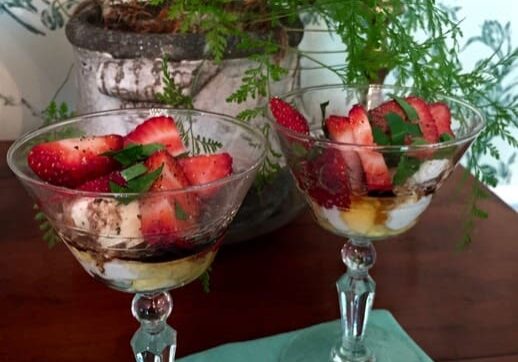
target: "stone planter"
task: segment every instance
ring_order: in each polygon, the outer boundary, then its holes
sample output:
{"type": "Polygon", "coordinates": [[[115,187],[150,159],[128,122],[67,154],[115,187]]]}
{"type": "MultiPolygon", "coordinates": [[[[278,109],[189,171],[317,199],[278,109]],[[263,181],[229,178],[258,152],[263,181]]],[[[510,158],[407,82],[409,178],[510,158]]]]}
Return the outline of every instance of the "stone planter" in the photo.
{"type": "MultiPolygon", "coordinates": [[[[176,85],[180,87],[183,94],[192,96],[195,108],[233,115],[266,102],[265,98],[250,99],[240,104],[226,102],[226,98],[240,86],[244,71],[254,66],[243,51],[231,45],[224,60],[218,64],[206,59],[205,54],[206,45],[203,34],[145,34],[108,30],[100,24],[100,10],[89,6],[70,18],[66,28],[67,38],[74,48],[75,60],[75,73],[78,90],[77,113],[85,113],[111,109],[158,105],[155,95],[163,90],[162,73],[162,57],[167,56],[168,67],[176,85]]],[[[259,196],[253,188],[249,193],[229,232],[228,241],[237,241],[251,238],[274,229],[290,221],[302,207],[302,203],[287,172],[283,170],[276,178],[259,196]]],[[[274,93],[283,93],[299,86],[299,60],[297,54],[289,53],[277,59],[282,66],[290,70],[288,75],[280,81],[271,83],[270,88],[274,93]]],[[[300,42],[302,35],[298,33],[290,33],[289,44],[295,46],[300,42]]],[[[277,148],[277,141],[272,139],[273,148],[277,148]]]]}

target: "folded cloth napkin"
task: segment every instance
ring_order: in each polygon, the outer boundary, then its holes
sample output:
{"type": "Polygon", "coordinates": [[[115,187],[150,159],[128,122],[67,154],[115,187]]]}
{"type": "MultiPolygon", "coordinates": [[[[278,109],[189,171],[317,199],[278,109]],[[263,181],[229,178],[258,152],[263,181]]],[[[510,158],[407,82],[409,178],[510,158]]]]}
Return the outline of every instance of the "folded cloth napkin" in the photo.
{"type": "MultiPolygon", "coordinates": [[[[308,328],[254,340],[227,344],[220,346],[182,358],[177,362],[278,362],[281,356],[292,341],[303,339],[305,347],[298,356],[293,356],[289,361],[308,362],[326,362],[332,345],[339,336],[340,321],[333,321],[312,326],[308,328]],[[330,334],[336,337],[329,338],[330,334]]],[[[390,313],[385,310],[373,310],[369,316],[366,339],[366,343],[370,350],[375,354],[377,362],[433,362],[405,332],[390,313]]]]}

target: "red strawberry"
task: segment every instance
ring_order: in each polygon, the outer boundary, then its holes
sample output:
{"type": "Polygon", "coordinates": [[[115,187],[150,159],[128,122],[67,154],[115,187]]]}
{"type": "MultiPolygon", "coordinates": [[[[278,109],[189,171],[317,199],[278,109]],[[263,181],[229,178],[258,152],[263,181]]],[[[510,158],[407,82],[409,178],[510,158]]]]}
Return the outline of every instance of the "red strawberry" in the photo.
{"type": "MultiPolygon", "coordinates": [[[[219,153],[221,154],[202,155],[178,159],[178,162],[191,185],[199,185],[208,183],[230,175],[232,174],[232,157],[227,153],[219,153]]],[[[213,195],[217,190],[217,188],[209,188],[198,193],[200,196],[209,197],[213,195]]]]}
{"type": "Polygon", "coordinates": [[[335,206],[342,209],[348,209],[350,205],[350,190],[347,175],[346,164],[339,150],[332,148],[326,148],[323,153],[314,159],[306,162],[294,170],[299,186],[304,191],[310,196],[312,200],[321,206],[327,208],[331,208],[335,206]]]}
{"type": "Polygon", "coordinates": [[[186,151],[185,147],[182,142],[180,134],[172,117],[164,116],[156,116],[148,119],[138,126],[124,138],[124,146],[131,144],[145,144],[158,143],[164,145],[170,154],[174,156],[178,155],[186,151]]]}
{"type": "Polygon", "coordinates": [[[405,119],[406,115],[403,109],[399,105],[396,101],[392,100],[382,104],[368,112],[370,121],[372,125],[380,128],[384,133],[388,134],[389,132],[388,122],[385,118],[386,115],[390,113],[394,113],[398,115],[403,119],[405,119]]]}
{"type": "Polygon", "coordinates": [[[99,192],[106,193],[111,192],[109,184],[110,184],[110,181],[115,183],[120,186],[126,186],[126,180],[124,179],[119,171],[113,171],[111,173],[86,182],[76,188],[82,191],[99,192]]]}
{"type": "MultiPolygon", "coordinates": [[[[356,151],[344,148],[342,151],[342,155],[347,165],[347,173],[352,191],[356,193],[363,193],[365,190],[365,178],[360,159],[356,151]]],[[[326,120],[326,127],[332,140],[343,143],[355,144],[351,123],[348,117],[331,115],[326,120]]]]}
{"type": "Polygon", "coordinates": [[[275,97],[270,99],[269,105],[272,113],[278,124],[291,130],[295,132],[307,135],[309,134],[309,126],[307,121],[304,116],[289,104],[279,98],[275,97]]]}
{"type": "Polygon", "coordinates": [[[107,135],[105,136],[94,136],[66,139],[39,144],[33,147],[28,155],[28,163],[31,169],[43,180],[55,185],[69,187],[73,188],[87,181],[107,174],[118,167],[118,163],[110,158],[102,155],[103,153],[121,149],[123,145],[123,137],[116,135],[107,135]]]}
{"type": "Polygon", "coordinates": [[[434,143],[439,140],[439,136],[436,125],[434,119],[431,114],[427,104],[420,98],[413,96],[411,96],[404,99],[415,109],[419,118],[419,126],[422,133],[424,139],[430,143],[434,143]]]}
{"type": "MultiPolygon", "coordinates": [[[[150,243],[163,243],[167,244],[172,243],[179,247],[188,247],[182,239],[187,229],[192,229],[196,224],[196,220],[199,213],[199,205],[197,196],[192,192],[181,192],[173,195],[163,194],[153,194],[140,200],[141,222],[141,230],[143,234],[150,243]]],[[[189,183],[183,171],[175,159],[167,151],[158,151],[149,157],[145,164],[150,173],[163,165],[162,173],[151,187],[151,191],[157,191],[180,190],[189,186],[189,183]]]]}
{"type": "Polygon", "coordinates": [[[446,104],[441,102],[437,102],[429,105],[429,109],[432,116],[435,122],[435,123],[439,137],[443,134],[448,134],[454,138],[454,134],[451,128],[451,113],[449,108],[446,104]]]}
{"type": "MultiPolygon", "coordinates": [[[[370,190],[390,190],[392,187],[391,179],[388,168],[382,154],[378,152],[370,150],[359,150],[358,153],[366,176],[367,188],[370,190]]],[[[373,138],[372,131],[366,112],[363,106],[359,105],[354,105],[349,113],[349,117],[355,142],[358,144],[370,146],[375,145],[373,138]]]]}

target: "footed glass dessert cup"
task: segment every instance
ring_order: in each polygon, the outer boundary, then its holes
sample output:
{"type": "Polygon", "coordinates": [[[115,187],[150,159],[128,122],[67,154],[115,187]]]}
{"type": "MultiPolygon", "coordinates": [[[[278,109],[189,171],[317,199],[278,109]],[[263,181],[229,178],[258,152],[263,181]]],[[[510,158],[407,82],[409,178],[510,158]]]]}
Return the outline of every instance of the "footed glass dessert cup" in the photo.
{"type": "MultiPolygon", "coordinates": [[[[176,348],[176,331],[165,323],[173,307],[169,290],[180,287],[196,279],[206,271],[217,253],[221,240],[253,181],[265,153],[265,139],[260,133],[227,116],[192,110],[177,110],[164,108],[120,110],[84,115],[28,133],[15,142],[8,152],[8,164],[44,213],[68,248],[88,274],[113,289],[135,294],[131,308],[133,315],[141,324],[130,342],[137,361],[174,361],[176,348]],[[109,134],[124,135],[153,116],[168,116],[173,118],[187,150],[191,155],[225,151],[231,156],[233,172],[229,175],[201,185],[190,185],[176,190],[116,193],[87,191],[51,185],[37,177],[28,164],[28,155],[33,146],[46,142],[73,137],[99,136],[109,134]],[[162,226],[172,219],[175,223],[173,228],[153,227],[153,221],[162,226]],[[145,236],[141,228],[145,221],[148,226],[145,236]]],[[[158,180],[163,180],[171,175],[162,174],[158,180]]]]}
{"type": "MultiPolygon", "coordinates": [[[[375,361],[376,357],[365,343],[365,333],[375,294],[375,281],[368,275],[377,258],[373,242],[402,234],[411,228],[429,205],[435,193],[451,173],[459,160],[484,126],[483,116],[475,108],[459,99],[438,95],[425,101],[417,99],[415,90],[388,86],[350,87],[342,85],[329,85],[302,89],[270,100],[273,125],[280,139],[282,149],[298,187],[305,197],[318,224],[332,233],[347,238],[341,252],[341,258],[348,270],[336,283],[341,314],[341,330],[325,338],[322,346],[315,350],[315,340],[323,341],[322,336],[301,334],[284,350],[281,361],[314,361],[353,362],[375,361]],[[429,126],[437,130],[430,135],[429,126]]],[[[376,339],[379,331],[372,330],[372,339],[376,339]]]]}

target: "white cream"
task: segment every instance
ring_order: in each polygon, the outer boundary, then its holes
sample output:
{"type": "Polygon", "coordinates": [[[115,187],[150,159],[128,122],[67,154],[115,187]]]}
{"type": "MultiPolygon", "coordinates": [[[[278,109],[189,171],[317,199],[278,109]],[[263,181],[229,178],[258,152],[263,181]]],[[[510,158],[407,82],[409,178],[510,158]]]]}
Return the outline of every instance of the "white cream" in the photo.
{"type": "Polygon", "coordinates": [[[342,233],[346,233],[350,231],[346,223],[343,219],[341,215],[342,211],[335,207],[328,209],[315,205],[316,209],[319,213],[321,218],[328,222],[332,227],[342,233]]]}
{"type": "Polygon", "coordinates": [[[125,247],[128,248],[137,245],[143,241],[140,228],[141,224],[139,216],[139,205],[138,201],[133,201],[127,204],[124,204],[114,199],[101,199],[83,198],[76,201],[68,207],[68,212],[75,226],[80,229],[93,234],[98,235],[98,243],[105,248],[109,248],[121,243],[125,243],[125,247]]]}
{"type": "Polygon", "coordinates": [[[442,159],[440,160],[428,160],[423,162],[416,173],[410,177],[409,182],[411,184],[424,184],[437,178],[446,170],[451,167],[450,161],[446,159],[442,159]]]}
{"type": "Polygon", "coordinates": [[[417,219],[426,209],[431,202],[432,196],[428,195],[420,198],[416,200],[412,199],[406,201],[398,205],[394,208],[388,212],[387,217],[385,224],[386,227],[392,230],[397,230],[406,228],[412,225],[417,219]]]}

